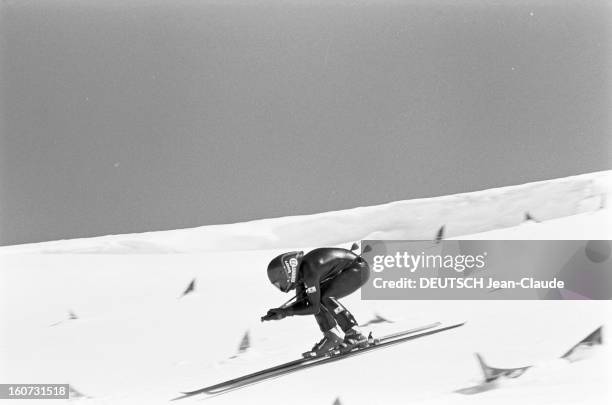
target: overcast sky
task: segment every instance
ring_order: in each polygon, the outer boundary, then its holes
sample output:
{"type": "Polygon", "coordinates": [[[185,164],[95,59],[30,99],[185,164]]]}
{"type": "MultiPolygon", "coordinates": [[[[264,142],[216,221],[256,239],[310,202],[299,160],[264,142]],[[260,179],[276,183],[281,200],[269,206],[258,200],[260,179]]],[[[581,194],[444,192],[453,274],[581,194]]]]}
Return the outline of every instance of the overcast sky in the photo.
{"type": "Polygon", "coordinates": [[[610,35],[611,7],[607,1],[284,1],[27,1],[5,0],[1,2],[0,121],[0,244],[199,226],[268,217],[310,213],[508,185],[611,168],[610,35]]]}

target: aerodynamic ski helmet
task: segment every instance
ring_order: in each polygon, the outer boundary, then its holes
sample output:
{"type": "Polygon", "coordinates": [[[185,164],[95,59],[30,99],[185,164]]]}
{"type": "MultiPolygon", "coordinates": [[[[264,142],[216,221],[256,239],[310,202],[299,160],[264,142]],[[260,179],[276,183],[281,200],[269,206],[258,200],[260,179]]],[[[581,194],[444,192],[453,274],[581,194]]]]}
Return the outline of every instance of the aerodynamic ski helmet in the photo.
{"type": "Polygon", "coordinates": [[[283,292],[287,292],[295,288],[296,284],[297,275],[304,253],[303,251],[295,251],[293,252],[287,252],[276,257],[268,264],[267,272],[270,282],[283,292]]]}

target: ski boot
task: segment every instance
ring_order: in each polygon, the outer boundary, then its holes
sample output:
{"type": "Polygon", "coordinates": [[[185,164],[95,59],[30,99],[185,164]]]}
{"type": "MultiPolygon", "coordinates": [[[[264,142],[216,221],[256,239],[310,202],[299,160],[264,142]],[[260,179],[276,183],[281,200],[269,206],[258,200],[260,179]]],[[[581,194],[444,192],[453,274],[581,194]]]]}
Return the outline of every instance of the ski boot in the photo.
{"type": "Polygon", "coordinates": [[[337,328],[332,328],[324,333],[323,338],[316,344],[315,344],[311,350],[302,354],[304,358],[308,358],[317,357],[332,352],[340,346],[344,342],[337,328]]]}
{"type": "Polygon", "coordinates": [[[351,351],[355,349],[362,349],[369,346],[372,340],[371,336],[367,337],[361,333],[361,331],[356,327],[354,327],[345,332],[345,336],[342,344],[339,349],[336,350],[335,354],[340,354],[345,353],[351,351]]]}

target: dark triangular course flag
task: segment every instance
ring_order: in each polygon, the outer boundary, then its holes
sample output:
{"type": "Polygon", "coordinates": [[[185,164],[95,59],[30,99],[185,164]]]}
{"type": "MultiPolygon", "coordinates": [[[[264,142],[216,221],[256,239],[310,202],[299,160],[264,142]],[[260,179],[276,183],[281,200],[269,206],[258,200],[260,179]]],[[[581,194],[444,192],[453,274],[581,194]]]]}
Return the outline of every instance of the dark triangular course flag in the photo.
{"type": "Polygon", "coordinates": [[[332,405],[342,405],[342,404],[339,397],[337,397],[334,401],[332,405]]]}
{"type": "Polygon", "coordinates": [[[195,291],[195,287],[196,279],[194,278],[189,284],[182,294],[181,297],[182,297],[195,291]]]}
{"type": "Polygon", "coordinates": [[[539,223],[540,221],[536,219],[528,212],[525,213],[524,221],[530,221],[537,222],[539,223]]]}
{"type": "Polygon", "coordinates": [[[361,254],[367,253],[371,251],[372,249],[370,245],[366,245],[366,246],[362,248],[361,254]]]}
{"type": "Polygon", "coordinates": [[[350,249],[351,251],[355,251],[359,249],[359,246],[356,242],[352,244],[350,249]]]}
{"type": "Polygon", "coordinates": [[[71,385],[69,385],[69,397],[70,399],[83,398],[90,398],[77,390],[71,385]]]}
{"type": "Polygon", "coordinates": [[[249,349],[250,347],[250,342],[249,331],[247,330],[244,335],[241,341],[238,349],[238,353],[242,353],[249,349]]]}
{"type": "Polygon", "coordinates": [[[52,324],[48,325],[51,327],[56,326],[62,323],[66,320],[77,320],[78,318],[75,313],[71,310],[68,310],[68,314],[67,319],[61,320],[52,324]]]}
{"type": "Polygon", "coordinates": [[[516,368],[495,368],[490,366],[486,364],[483,358],[480,354],[476,353],[476,356],[484,376],[484,381],[488,383],[496,380],[501,377],[512,378],[516,378],[521,376],[525,371],[531,367],[531,366],[520,367],[516,368]]]}
{"type": "Polygon", "coordinates": [[[371,324],[386,323],[393,323],[393,321],[391,321],[385,318],[378,314],[375,314],[375,317],[364,324],[359,326],[364,327],[371,325],[371,324]]]}
{"type": "Polygon", "coordinates": [[[443,225],[438,231],[436,235],[435,241],[436,243],[440,243],[444,238],[445,226],[443,225]]]}
{"type": "Polygon", "coordinates": [[[578,348],[583,347],[588,347],[596,345],[601,345],[603,342],[603,326],[598,327],[598,328],[576,344],[560,357],[564,359],[568,359],[578,348]]]}

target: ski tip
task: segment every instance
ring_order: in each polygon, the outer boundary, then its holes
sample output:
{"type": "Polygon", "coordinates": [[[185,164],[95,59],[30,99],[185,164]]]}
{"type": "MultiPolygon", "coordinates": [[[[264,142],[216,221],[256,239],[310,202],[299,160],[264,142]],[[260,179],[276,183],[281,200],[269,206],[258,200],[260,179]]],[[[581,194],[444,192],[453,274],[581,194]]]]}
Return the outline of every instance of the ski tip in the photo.
{"type": "Polygon", "coordinates": [[[170,399],[170,401],[175,401],[188,397],[188,395],[185,395],[185,393],[181,393],[184,395],[181,395],[177,397],[170,399]]]}
{"type": "Polygon", "coordinates": [[[446,329],[452,329],[460,327],[465,326],[468,322],[464,320],[458,320],[454,321],[448,321],[438,322],[438,325],[434,326],[437,328],[446,329]]]}
{"type": "Polygon", "coordinates": [[[195,395],[206,394],[210,393],[206,390],[195,390],[197,391],[180,392],[181,395],[177,397],[170,399],[170,401],[175,401],[186,398],[194,396],[195,395]]]}

